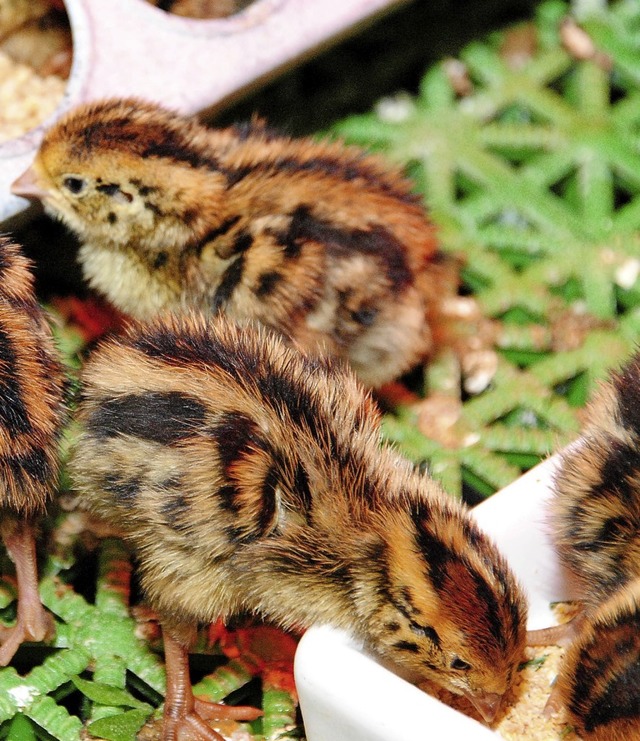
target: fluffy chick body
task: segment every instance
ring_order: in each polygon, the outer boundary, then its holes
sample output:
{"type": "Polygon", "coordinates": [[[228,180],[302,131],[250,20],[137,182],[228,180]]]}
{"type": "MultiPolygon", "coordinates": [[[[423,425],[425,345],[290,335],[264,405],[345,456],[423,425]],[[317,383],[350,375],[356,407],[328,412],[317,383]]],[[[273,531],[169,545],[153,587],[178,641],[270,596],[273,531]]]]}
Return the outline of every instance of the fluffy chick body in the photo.
{"type": "Polygon", "coordinates": [[[567,708],[573,724],[590,741],[611,741],[640,737],[640,641],[637,636],[640,623],[640,352],[621,370],[612,374],[602,385],[587,408],[587,420],[580,442],[565,453],[557,476],[551,514],[555,540],[561,560],[581,588],[585,609],[574,640],[567,652],[554,694],[567,708]]]}
{"type": "Polygon", "coordinates": [[[556,685],[557,694],[563,698],[572,723],[580,737],[592,741],[625,741],[640,737],[640,578],[613,593],[611,597],[590,611],[578,634],[567,650],[556,685]]]}
{"type": "Polygon", "coordinates": [[[596,606],[616,589],[640,574],[640,353],[619,372],[612,373],[608,381],[602,384],[586,410],[587,418],[579,444],[565,454],[555,481],[556,494],[552,501],[551,515],[555,542],[561,559],[581,586],[585,603],[596,606]]]}
{"type": "Polygon", "coordinates": [[[274,133],[258,121],[217,131],[140,100],[113,100],[84,105],[66,115],[47,132],[33,166],[14,186],[14,193],[41,197],[44,207],[78,234],[83,244],[78,255],[88,282],[124,312],[143,320],[163,311],[193,307],[208,313],[223,311],[237,321],[259,321],[305,348],[346,359],[366,385],[378,386],[394,379],[431,353],[443,298],[454,290],[453,268],[439,257],[434,229],[402,175],[378,158],[342,144],[290,138],[274,133]]]}
{"type": "Polygon", "coordinates": [[[15,562],[19,593],[17,625],[7,631],[0,652],[0,664],[7,664],[23,639],[41,640],[51,627],[38,598],[33,524],[36,518],[43,514],[57,486],[58,469],[58,442],[65,416],[64,397],[64,378],[49,326],[42,310],[35,299],[30,263],[7,238],[0,238],[0,509],[1,517],[0,532],[10,555],[15,562]]]}
{"type": "Polygon", "coordinates": [[[379,412],[351,373],[329,359],[304,357],[261,328],[237,327],[224,317],[208,320],[187,316],[158,320],[102,345],[85,366],[79,417],[82,429],[71,463],[71,474],[84,502],[98,515],[121,529],[137,550],[145,594],[169,626],[212,621],[243,609],[290,628],[326,624],[344,628],[378,654],[419,678],[428,677],[473,701],[489,715],[493,714],[520,660],[525,634],[525,605],[521,592],[503,559],[463,508],[391,448],[380,444],[379,412]]]}

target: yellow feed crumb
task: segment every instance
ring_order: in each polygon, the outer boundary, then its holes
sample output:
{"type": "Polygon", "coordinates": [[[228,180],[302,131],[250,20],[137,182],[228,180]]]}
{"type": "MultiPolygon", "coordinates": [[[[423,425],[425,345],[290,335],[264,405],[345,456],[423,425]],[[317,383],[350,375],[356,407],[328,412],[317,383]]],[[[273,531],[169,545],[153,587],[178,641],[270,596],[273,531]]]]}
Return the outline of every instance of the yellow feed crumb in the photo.
{"type": "Polygon", "coordinates": [[[525,665],[519,673],[509,697],[505,703],[505,710],[494,727],[501,737],[509,741],[524,741],[524,739],[535,739],[539,741],[576,741],[578,738],[568,724],[563,710],[553,717],[547,718],[543,712],[554,680],[558,673],[565,649],[555,646],[526,648],[525,665]]]}
{"type": "Polygon", "coordinates": [[[66,85],[65,81],[56,76],[39,77],[30,67],[16,62],[0,50],[0,142],[15,138],[34,128],[51,115],[62,98],[66,85]]]}

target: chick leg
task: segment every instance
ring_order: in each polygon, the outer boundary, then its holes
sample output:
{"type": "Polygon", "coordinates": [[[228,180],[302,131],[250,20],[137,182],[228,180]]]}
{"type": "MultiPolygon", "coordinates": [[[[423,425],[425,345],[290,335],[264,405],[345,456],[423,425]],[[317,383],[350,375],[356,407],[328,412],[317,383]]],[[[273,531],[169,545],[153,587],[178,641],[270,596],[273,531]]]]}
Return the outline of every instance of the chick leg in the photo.
{"type": "Polygon", "coordinates": [[[533,646],[557,645],[565,647],[569,645],[580,631],[585,619],[584,610],[568,621],[568,622],[542,629],[527,632],[527,646],[533,646]]]}
{"type": "MultiPolygon", "coordinates": [[[[579,633],[586,620],[585,611],[583,610],[573,618],[565,623],[547,628],[527,632],[527,645],[534,646],[555,645],[566,647],[574,640],[579,633]]],[[[544,716],[549,718],[558,713],[564,705],[556,683],[554,683],[543,711],[544,716]]]]}
{"type": "Polygon", "coordinates": [[[162,741],[224,741],[223,737],[206,723],[206,719],[215,719],[252,720],[262,715],[261,711],[251,707],[233,707],[196,699],[193,694],[189,673],[188,658],[188,647],[190,643],[188,632],[178,627],[163,625],[163,635],[167,678],[162,741]]]}
{"type": "Polygon", "coordinates": [[[41,641],[53,634],[55,627],[52,617],[44,608],[41,602],[38,590],[38,580],[34,528],[32,523],[12,521],[3,522],[1,530],[3,540],[8,553],[15,565],[18,590],[17,620],[15,626],[0,630],[0,636],[3,640],[0,650],[0,666],[5,666],[10,662],[21,643],[25,641],[41,641]]]}

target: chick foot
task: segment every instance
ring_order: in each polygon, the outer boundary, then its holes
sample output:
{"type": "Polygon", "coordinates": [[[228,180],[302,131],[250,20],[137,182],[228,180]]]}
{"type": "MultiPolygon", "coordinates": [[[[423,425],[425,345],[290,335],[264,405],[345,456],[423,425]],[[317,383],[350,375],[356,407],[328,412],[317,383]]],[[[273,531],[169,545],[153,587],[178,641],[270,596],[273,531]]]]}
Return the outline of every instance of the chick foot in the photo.
{"type": "Polygon", "coordinates": [[[246,706],[231,706],[210,702],[194,697],[189,672],[187,647],[190,641],[184,639],[183,631],[173,631],[164,627],[163,634],[167,680],[162,741],[224,741],[224,737],[212,728],[207,721],[218,720],[252,721],[262,715],[262,710],[246,706]]]}
{"type": "Polygon", "coordinates": [[[25,641],[41,641],[52,636],[55,631],[55,624],[51,615],[44,608],[39,597],[35,542],[35,537],[32,525],[27,523],[12,523],[9,527],[3,527],[3,540],[8,553],[15,565],[18,590],[17,622],[14,626],[0,629],[0,666],[5,666],[10,662],[20,645],[25,641]]]}

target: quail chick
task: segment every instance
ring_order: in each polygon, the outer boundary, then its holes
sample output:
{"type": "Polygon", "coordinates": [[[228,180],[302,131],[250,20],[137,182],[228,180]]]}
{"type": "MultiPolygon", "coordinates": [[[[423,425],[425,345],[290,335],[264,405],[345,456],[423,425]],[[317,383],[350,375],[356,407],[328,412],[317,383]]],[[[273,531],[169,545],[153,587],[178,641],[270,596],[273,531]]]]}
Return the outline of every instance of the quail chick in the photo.
{"type": "Polygon", "coordinates": [[[587,420],[578,446],[567,450],[556,476],[550,514],[554,540],[561,560],[575,579],[588,608],[597,606],[618,588],[640,575],[640,352],[619,372],[612,373],[607,382],[602,384],[586,410],[587,420]]]}
{"type": "Polygon", "coordinates": [[[567,709],[571,723],[582,738],[588,741],[624,741],[640,738],[640,578],[615,591],[611,597],[589,613],[573,643],[568,648],[554,690],[567,709]]]}
{"type": "Polygon", "coordinates": [[[13,184],[14,194],[40,198],[49,213],[63,220],[84,242],[78,255],[87,281],[123,312],[140,319],[149,319],[161,311],[193,307],[212,314],[222,311],[238,321],[258,320],[304,348],[347,360],[364,383],[374,388],[394,379],[426,357],[433,347],[443,300],[454,288],[452,264],[439,256],[434,230],[404,178],[377,158],[341,144],[283,137],[258,121],[215,131],[149,103],[127,99],[90,103],[70,112],[47,132],[32,167],[13,184]]]}
{"type": "Polygon", "coordinates": [[[198,738],[219,739],[202,722],[203,705],[194,706],[186,662],[189,627],[246,610],[287,628],[326,624],[345,629],[378,655],[420,678],[431,678],[456,693],[468,696],[487,719],[492,719],[519,663],[525,638],[526,607],[522,593],[503,558],[462,507],[389,446],[382,445],[378,409],[349,370],[330,358],[300,354],[261,326],[238,326],[223,315],[215,318],[189,314],[159,318],[102,344],[85,365],[78,419],[81,429],[69,469],[80,498],[93,512],[122,531],[138,554],[143,590],[163,620],[168,678],[164,739],[174,739],[191,726],[198,738]]]}
{"type": "Polygon", "coordinates": [[[18,592],[17,624],[1,632],[0,665],[8,664],[20,644],[26,640],[42,640],[52,631],[53,623],[41,604],[38,589],[35,546],[35,522],[44,512],[57,484],[58,466],[58,441],[65,416],[63,374],[43,312],[35,300],[29,262],[20,253],[17,247],[5,238],[0,238],[0,533],[10,557],[15,563],[18,592]]]}
{"type": "Polygon", "coordinates": [[[565,452],[555,482],[555,495],[552,501],[551,524],[559,556],[578,586],[585,605],[583,614],[571,631],[572,639],[559,679],[550,700],[550,709],[560,704],[567,706],[572,722],[587,740],[599,741],[640,737],[640,575],[640,352],[626,366],[603,383],[587,409],[587,421],[579,443],[565,452]]]}

